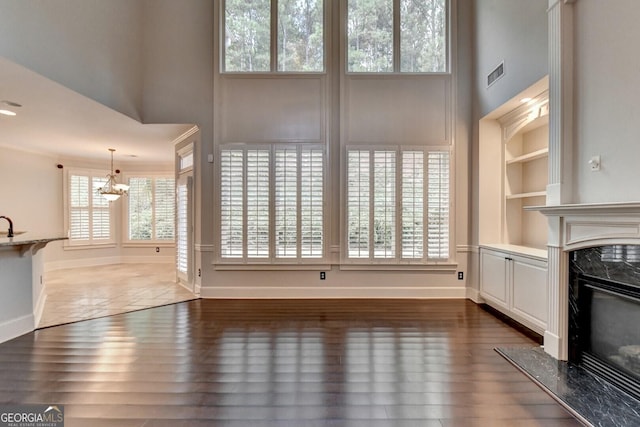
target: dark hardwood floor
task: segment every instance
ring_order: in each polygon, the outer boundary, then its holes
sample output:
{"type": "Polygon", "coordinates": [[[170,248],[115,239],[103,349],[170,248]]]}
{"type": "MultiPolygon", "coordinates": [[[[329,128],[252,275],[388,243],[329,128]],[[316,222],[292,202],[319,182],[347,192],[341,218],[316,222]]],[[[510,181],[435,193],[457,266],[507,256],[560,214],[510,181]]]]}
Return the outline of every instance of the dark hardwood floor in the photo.
{"type": "Polygon", "coordinates": [[[0,345],[0,404],[64,404],[67,427],[271,426],[275,427],[478,426],[572,426],[580,425],[564,409],[493,350],[497,346],[532,346],[536,343],[467,300],[262,300],[256,301],[198,300],[40,330],[0,345]]]}

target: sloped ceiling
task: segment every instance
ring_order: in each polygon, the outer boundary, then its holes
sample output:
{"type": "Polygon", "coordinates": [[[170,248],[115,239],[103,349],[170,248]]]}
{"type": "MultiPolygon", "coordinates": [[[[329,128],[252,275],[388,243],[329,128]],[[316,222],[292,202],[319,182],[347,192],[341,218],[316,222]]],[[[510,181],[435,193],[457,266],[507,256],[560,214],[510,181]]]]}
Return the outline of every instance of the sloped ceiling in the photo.
{"type": "Polygon", "coordinates": [[[0,104],[0,109],[11,109],[18,114],[11,117],[0,114],[0,146],[66,157],[108,160],[108,148],[114,148],[117,161],[137,163],[173,163],[174,141],[193,128],[193,124],[143,124],[0,56],[0,101],[10,101],[22,105],[17,108],[8,106],[4,103],[0,104]]]}

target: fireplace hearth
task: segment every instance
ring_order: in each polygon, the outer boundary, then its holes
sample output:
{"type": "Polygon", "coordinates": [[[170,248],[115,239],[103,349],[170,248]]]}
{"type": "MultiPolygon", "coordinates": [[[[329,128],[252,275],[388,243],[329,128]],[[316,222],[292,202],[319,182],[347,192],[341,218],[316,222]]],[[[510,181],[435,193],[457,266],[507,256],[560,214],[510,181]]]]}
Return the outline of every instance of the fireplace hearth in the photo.
{"type": "Polygon", "coordinates": [[[640,400],[640,245],[610,245],[572,251],[570,255],[569,298],[569,361],[597,375],[640,400]]]}

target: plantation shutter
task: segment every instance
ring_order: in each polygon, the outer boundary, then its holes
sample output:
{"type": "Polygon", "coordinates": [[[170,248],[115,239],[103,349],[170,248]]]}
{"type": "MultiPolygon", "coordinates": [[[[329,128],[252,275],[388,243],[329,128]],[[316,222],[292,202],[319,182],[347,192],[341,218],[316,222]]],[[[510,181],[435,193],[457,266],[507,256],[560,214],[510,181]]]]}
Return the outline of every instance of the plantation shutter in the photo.
{"type": "Polygon", "coordinates": [[[84,240],[88,241],[90,237],[90,224],[89,219],[90,207],[89,202],[90,198],[89,191],[89,176],[71,175],[69,181],[70,214],[69,223],[69,238],[72,240],[84,240]]]}
{"type": "Polygon", "coordinates": [[[297,216],[298,212],[297,205],[298,194],[297,187],[297,173],[298,169],[297,156],[297,149],[295,147],[288,149],[276,149],[275,166],[275,239],[276,257],[280,258],[297,257],[297,216]]]}
{"type": "Polygon", "coordinates": [[[349,150],[348,155],[347,212],[348,230],[348,256],[351,258],[369,258],[369,219],[370,189],[370,169],[369,160],[370,154],[368,150],[349,150]]]}
{"type": "Polygon", "coordinates": [[[423,257],[424,216],[424,153],[421,151],[403,151],[402,157],[402,258],[415,259],[419,259],[423,257]]]}
{"type": "Polygon", "coordinates": [[[70,170],[67,180],[68,192],[67,197],[68,209],[69,245],[86,245],[112,243],[113,239],[111,220],[111,204],[97,192],[107,181],[100,171],[78,171],[70,170]]]}
{"type": "Polygon", "coordinates": [[[294,260],[304,258],[324,258],[324,150],[317,148],[311,148],[304,144],[289,144],[285,147],[274,145],[267,148],[222,149],[220,157],[220,257],[247,260],[294,260]]]}
{"type": "Polygon", "coordinates": [[[247,243],[247,256],[257,258],[267,258],[269,255],[269,220],[270,216],[269,209],[269,174],[270,154],[268,150],[248,150],[246,171],[247,191],[246,206],[247,216],[246,221],[247,225],[246,229],[247,243]]]}
{"type": "Polygon", "coordinates": [[[178,279],[183,283],[188,285],[192,285],[193,267],[192,251],[193,231],[192,193],[193,183],[193,176],[181,175],[176,184],[176,267],[178,279]]]}
{"type": "Polygon", "coordinates": [[[449,191],[450,185],[449,178],[450,174],[449,159],[449,153],[442,151],[428,152],[428,183],[427,198],[428,214],[427,249],[429,258],[447,259],[449,256],[449,232],[450,196],[449,191]]]}
{"type": "Polygon", "coordinates": [[[320,258],[323,256],[324,228],[324,191],[323,187],[324,177],[324,169],[323,154],[322,150],[316,149],[301,149],[300,180],[300,227],[301,253],[302,257],[313,258],[320,258]]]}
{"type": "Polygon", "coordinates": [[[374,258],[395,258],[395,231],[396,223],[395,219],[396,211],[396,155],[395,151],[375,151],[373,166],[374,183],[373,196],[374,200],[373,207],[373,226],[374,258]]]}
{"type": "Polygon", "coordinates": [[[220,200],[221,224],[220,228],[221,240],[221,256],[228,258],[243,258],[244,216],[244,179],[243,150],[222,150],[220,164],[221,175],[220,192],[221,193],[220,200]]]}
{"type": "Polygon", "coordinates": [[[445,151],[405,150],[348,149],[347,154],[347,254],[347,258],[394,261],[411,260],[423,261],[449,259],[449,185],[449,153],[445,151]]]}
{"type": "Polygon", "coordinates": [[[175,230],[175,178],[156,178],[155,181],[154,193],[155,239],[160,240],[174,240],[175,230]]]}

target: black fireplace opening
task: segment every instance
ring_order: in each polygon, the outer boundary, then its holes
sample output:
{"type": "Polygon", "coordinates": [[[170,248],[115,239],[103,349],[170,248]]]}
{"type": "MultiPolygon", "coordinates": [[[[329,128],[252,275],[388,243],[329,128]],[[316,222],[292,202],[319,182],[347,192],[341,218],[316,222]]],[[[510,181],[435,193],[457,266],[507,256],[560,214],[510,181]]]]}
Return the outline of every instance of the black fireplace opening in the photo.
{"type": "Polygon", "coordinates": [[[640,245],[611,245],[578,250],[570,253],[569,336],[569,361],[576,364],[610,382],[640,400],[640,245]]]}

